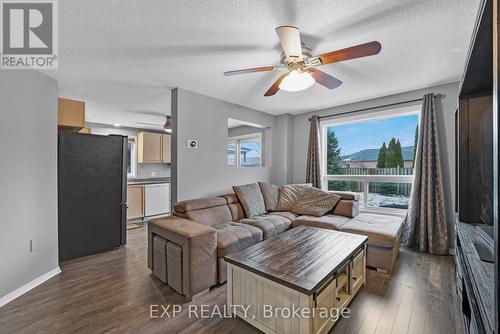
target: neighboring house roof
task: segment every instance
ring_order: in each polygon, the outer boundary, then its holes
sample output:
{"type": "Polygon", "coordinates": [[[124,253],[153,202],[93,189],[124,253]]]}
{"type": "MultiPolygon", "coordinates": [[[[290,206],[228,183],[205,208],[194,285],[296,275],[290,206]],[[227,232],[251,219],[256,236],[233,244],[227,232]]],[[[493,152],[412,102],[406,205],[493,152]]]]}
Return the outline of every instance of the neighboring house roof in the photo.
{"type": "MultiPolygon", "coordinates": [[[[365,149],[343,157],[343,161],[377,161],[378,159],[379,149],[365,149]]],[[[413,161],[413,146],[402,147],[403,159],[405,161],[413,161]]]]}

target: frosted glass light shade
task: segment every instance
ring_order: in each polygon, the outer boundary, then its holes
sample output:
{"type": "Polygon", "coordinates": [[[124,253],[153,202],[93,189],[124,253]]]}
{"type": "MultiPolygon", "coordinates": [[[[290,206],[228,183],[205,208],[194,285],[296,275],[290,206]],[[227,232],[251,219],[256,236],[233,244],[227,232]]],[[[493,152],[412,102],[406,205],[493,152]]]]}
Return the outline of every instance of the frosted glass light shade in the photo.
{"type": "Polygon", "coordinates": [[[309,72],[303,71],[292,70],[280,83],[279,88],[286,91],[293,92],[301,91],[306,89],[313,85],[315,81],[309,72]]]}

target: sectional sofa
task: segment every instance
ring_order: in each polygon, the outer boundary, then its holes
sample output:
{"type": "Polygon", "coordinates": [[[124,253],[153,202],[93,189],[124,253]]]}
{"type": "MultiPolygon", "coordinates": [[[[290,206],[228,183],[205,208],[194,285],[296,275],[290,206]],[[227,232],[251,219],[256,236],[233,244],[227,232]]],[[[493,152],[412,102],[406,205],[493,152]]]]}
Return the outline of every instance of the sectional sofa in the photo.
{"type": "Polygon", "coordinates": [[[148,225],[148,265],[154,275],[188,298],[226,281],[226,264],[223,257],[284,232],[296,226],[305,225],[364,235],[368,236],[367,247],[367,266],[383,270],[389,273],[392,269],[400,247],[403,218],[399,217],[359,212],[359,194],[344,192],[336,192],[341,198],[337,205],[327,214],[320,217],[298,215],[291,212],[271,212],[247,219],[241,204],[235,194],[181,201],[175,204],[173,216],[151,220],[148,225]]]}

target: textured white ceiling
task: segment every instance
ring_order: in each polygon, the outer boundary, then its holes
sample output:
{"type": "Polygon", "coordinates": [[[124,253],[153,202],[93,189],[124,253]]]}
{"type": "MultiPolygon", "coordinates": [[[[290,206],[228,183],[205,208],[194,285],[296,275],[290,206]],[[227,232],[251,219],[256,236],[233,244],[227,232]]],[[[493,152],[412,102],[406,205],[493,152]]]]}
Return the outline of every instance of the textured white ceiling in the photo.
{"type": "Polygon", "coordinates": [[[277,0],[245,1],[226,0],[156,1],[64,0],[59,2],[59,29],[60,43],[59,70],[45,72],[58,79],[62,92],[69,96],[75,96],[111,106],[120,110],[153,113],[170,113],[170,88],[179,87],[273,114],[298,113],[459,80],[461,74],[479,2],[475,0],[388,0],[353,1],[337,0],[297,1],[277,0]],[[278,73],[257,73],[228,77],[221,75],[225,71],[257,66],[278,64],[281,50],[273,28],[284,24],[299,26],[303,41],[317,54],[375,40],[381,41],[382,49],[380,55],[319,67],[345,83],[333,91],[317,85],[301,93],[278,92],[274,97],[263,97],[264,93],[277,77],[278,73]]]}

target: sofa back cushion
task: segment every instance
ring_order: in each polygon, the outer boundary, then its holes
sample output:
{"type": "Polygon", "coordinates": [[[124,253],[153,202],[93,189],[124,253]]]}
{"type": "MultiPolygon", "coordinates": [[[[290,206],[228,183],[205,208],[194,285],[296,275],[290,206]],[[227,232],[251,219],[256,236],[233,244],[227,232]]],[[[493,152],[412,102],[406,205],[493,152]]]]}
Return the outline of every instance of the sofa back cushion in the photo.
{"type": "Polygon", "coordinates": [[[250,184],[242,185],[232,187],[237,196],[245,212],[246,217],[249,218],[262,214],[267,213],[265,206],[264,199],[258,183],[254,183],[250,184]]]}
{"type": "Polygon", "coordinates": [[[333,193],[323,191],[314,187],[310,187],[303,190],[300,196],[297,200],[292,209],[292,213],[293,212],[300,215],[308,215],[318,217],[322,216],[333,209],[337,204],[341,198],[340,196],[333,193]]]}
{"type": "Polygon", "coordinates": [[[221,197],[211,197],[209,198],[204,198],[182,201],[179,202],[174,205],[174,215],[182,217],[197,222],[204,225],[211,226],[222,223],[233,221],[233,217],[225,199],[221,197]]]}
{"type": "Polygon", "coordinates": [[[341,199],[333,209],[331,214],[347,217],[352,218],[356,217],[359,213],[359,201],[357,200],[351,200],[341,199]]]}
{"type": "Polygon", "coordinates": [[[220,196],[221,197],[225,199],[230,210],[231,211],[232,219],[235,223],[245,218],[245,213],[243,208],[236,195],[237,194],[231,193],[233,194],[228,194],[220,196]]]}

